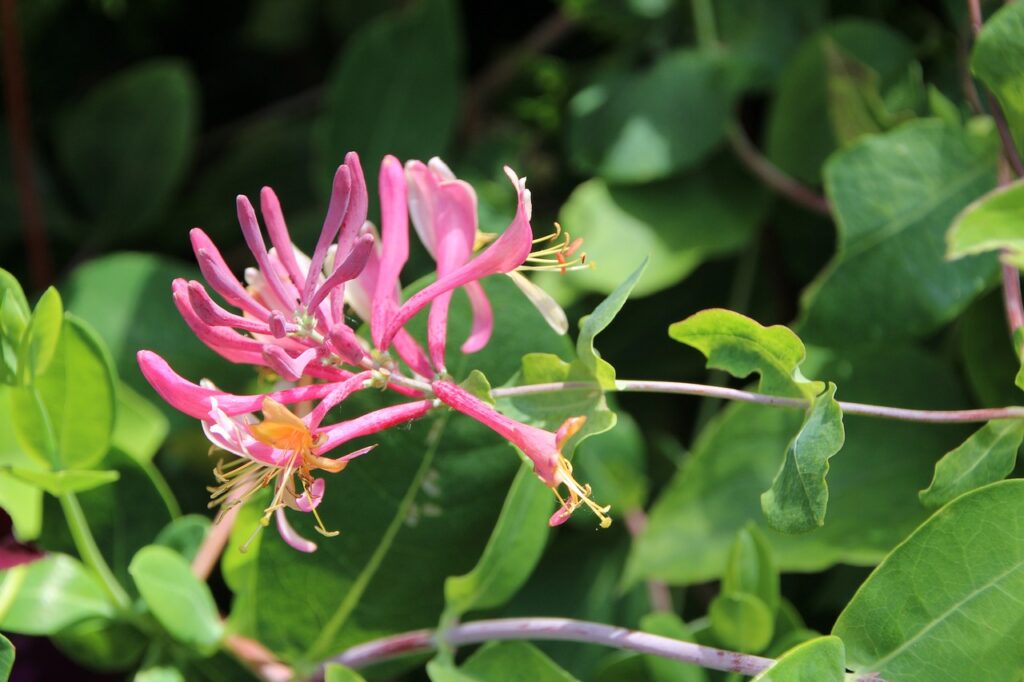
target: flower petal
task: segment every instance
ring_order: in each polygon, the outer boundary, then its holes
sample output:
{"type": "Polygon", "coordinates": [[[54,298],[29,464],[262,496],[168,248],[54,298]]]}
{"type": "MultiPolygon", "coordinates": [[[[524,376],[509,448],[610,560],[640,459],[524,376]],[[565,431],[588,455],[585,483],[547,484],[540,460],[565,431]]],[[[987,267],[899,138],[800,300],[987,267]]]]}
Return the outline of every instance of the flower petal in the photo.
{"type": "Polygon", "coordinates": [[[278,530],[283,540],[294,549],[306,553],[311,553],[317,550],[317,545],[313,542],[303,537],[291,526],[286,517],[284,508],[278,508],[275,512],[275,519],[278,530]]]}
{"type": "Polygon", "coordinates": [[[309,303],[315,288],[322,274],[323,263],[328,249],[341,228],[343,220],[347,211],[351,193],[352,182],[350,169],[344,163],[336,171],[332,185],[332,190],[328,208],[320,235],[316,245],[303,289],[302,301],[307,308],[311,307],[309,303]]]}
{"type": "Polygon", "coordinates": [[[382,340],[398,308],[399,275],[408,257],[408,219],[405,180],[401,165],[395,157],[388,155],[382,162],[379,177],[379,189],[381,200],[381,245],[380,262],[373,294],[371,317],[371,334],[378,349],[385,350],[395,334],[388,335],[386,345],[382,340]]]}
{"type": "Polygon", "coordinates": [[[473,353],[483,349],[489,341],[493,332],[494,322],[493,312],[487,296],[479,282],[470,282],[463,287],[469,299],[472,311],[473,319],[470,334],[460,349],[464,353],[473,353]]]}

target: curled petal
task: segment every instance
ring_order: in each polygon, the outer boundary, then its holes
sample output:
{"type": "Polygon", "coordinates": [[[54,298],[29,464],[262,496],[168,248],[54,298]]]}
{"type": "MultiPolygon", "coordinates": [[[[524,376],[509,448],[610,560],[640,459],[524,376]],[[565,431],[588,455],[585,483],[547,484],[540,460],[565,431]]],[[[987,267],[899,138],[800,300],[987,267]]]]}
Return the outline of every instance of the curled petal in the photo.
{"type": "MultiPolygon", "coordinates": [[[[211,298],[202,284],[196,281],[188,281],[187,290],[189,301],[194,311],[201,321],[211,326],[225,326],[264,334],[271,330],[267,323],[263,323],[251,318],[247,318],[231,313],[220,306],[211,298]]],[[[280,314],[275,312],[271,314],[271,318],[280,314]]]]}
{"type": "Polygon", "coordinates": [[[303,537],[291,526],[286,517],[284,508],[278,508],[275,512],[275,519],[278,530],[283,540],[294,549],[306,553],[311,553],[317,550],[317,545],[313,542],[303,537]]]}
{"type": "Polygon", "coordinates": [[[270,187],[263,187],[260,194],[261,210],[272,245],[277,256],[292,282],[296,286],[302,285],[305,280],[305,273],[299,266],[295,257],[295,250],[290,238],[278,197],[270,187]]]}
{"type": "Polygon", "coordinates": [[[398,308],[399,275],[408,257],[408,219],[405,180],[401,165],[395,157],[388,155],[381,164],[379,183],[381,202],[381,246],[380,261],[373,295],[371,317],[371,332],[375,345],[380,349],[386,349],[394,335],[387,336],[387,344],[382,341],[398,308]]]}
{"type": "Polygon", "coordinates": [[[365,234],[357,238],[345,260],[338,264],[328,278],[324,281],[311,298],[308,305],[311,309],[317,307],[334,288],[357,277],[366,264],[374,247],[374,237],[370,234],[365,234]]]}
{"type": "Polygon", "coordinates": [[[311,430],[315,431],[329,411],[331,409],[342,402],[353,393],[366,387],[366,382],[372,378],[373,372],[367,371],[352,376],[345,381],[335,385],[335,389],[329,394],[323,398],[310,414],[306,422],[311,430]]]}
{"type": "Polygon", "coordinates": [[[288,311],[294,310],[295,301],[280,279],[277,270],[271,262],[253,206],[247,197],[239,194],[236,198],[236,211],[245,242],[253,255],[269,288],[270,298],[274,303],[272,307],[288,311]]]}
{"type": "Polygon", "coordinates": [[[400,358],[416,373],[422,377],[432,377],[433,369],[427,356],[419,342],[402,328],[393,340],[395,349],[400,358]]]}
{"type": "Polygon", "coordinates": [[[188,283],[182,279],[177,279],[172,284],[173,300],[180,314],[195,335],[212,350],[232,362],[245,364],[264,365],[260,343],[229,328],[211,326],[202,321],[193,309],[188,296],[188,283]]]}
{"type": "Polygon", "coordinates": [[[321,502],[324,495],[325,487],[325,479],[314,479],[313,483],[306,488],[303,494],[295,496],[292,502],[296,510],[308,513],[312,512],[321,502]]]}
{"type": "Polygon", "coordinates": [[[316,348],[309,348],[295,357],[290,356],[284,349],[277,345],[267,344],[262,347],[262,355],[268,366],[287,381],[297,381],[302,377],[307,366],[316,359],[320,350],[316,348]]]}
{"type": "Polygon", "coordinates": [[[242,309],[261,320],[265,319],[270,312],[249,294],[230,270],[219,251],[204,231],[199,228],[195,228],[190,231],[190,238],[201,272],[206,280],[228,303],[242,309]]]}
{"type": "Polygon", "coordinates": [[[493,332],[494,320],[493,311],[488,298],[479,282],[469,282],[464,288],[471,305],[473,319],[470,334],[460,349],[464,353],[474,353],[483,349],[489,341],[493,332]]]}
{"type": "Polygon", "coordinates": [[[515,184],[520,193],[516,216],[502,235],[475,258],[416,293],[406,301],[391,319],[386,331],[377,344],[379,348],[386,348],[402,326],[431,301],[443,293],[493,274],[510,272],[523,263],[528,256],[532,245],[532,229],[529,222],[531,207],[529,193],[522,181],[515,180],[515,184]]]}
{"type": "Polygon", "coordinates": [[[429,314],[427,332],[428,347],[433,364],[441,374],[446,373],[445,352],[446,348],[448,315],[452,294],[450,291],[439,295],[432,303],[429,314]]]}
{"type": "Polygon", "coordinates": [[[366,181],[357,152],[348,152],[345,157],[345,166],[349,168],[351,176],[351,187],[348,207],[338,234],[337,249],[339,253],[347,253],[352,249],[354,241],[360,233],[367,218],[368,204],[368,195],[366,181]]]}
{"type": "Polygon", "coordinates": [[[332,185],[332,190],[327,213],[325,217],[321,233],[318,239],[304,285],[302,299],[307,308],[311,308],[310,300],[321,275],[327,251],[339,231],[348,208],[352,186],[351,171],[344,163],[336,171],[332,185]]]}
{"type": "Polygon", "coordinates": [[[507,274],[555,332],[560,335],[564,335],[568,332],[569,324],[565,311],[549,294],[518,271],[512,271],[507,274]]]}

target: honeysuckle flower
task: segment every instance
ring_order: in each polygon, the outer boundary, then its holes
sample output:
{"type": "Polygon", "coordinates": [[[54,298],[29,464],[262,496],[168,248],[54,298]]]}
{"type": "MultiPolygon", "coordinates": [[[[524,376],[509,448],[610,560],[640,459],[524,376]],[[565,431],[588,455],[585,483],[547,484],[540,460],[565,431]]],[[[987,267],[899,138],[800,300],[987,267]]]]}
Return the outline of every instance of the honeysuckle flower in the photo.
{"type": "Polygon", "coordinates": [[[573,478],[571,463],[562,455],[562,449],[571,437],[576,434],[586,421],[583,416],[568,418],[555,433],[522,423],[508,417],[464,389],[448,381],[437,381],[432,384],[433,392],[438,399],[454,409],[475,419],[493,430],[517,447],[532,461],[535,474],[555,493],[560,505],[548,522],[553,526],[564,523],[578,507],[585,505],[596,515],[602,528],[606,528],[612,524],[608,514],[611,506],[602,506],[591,500],[591,489],[589,485],[582,485],[573,478]],[[559,486],[564,486],[567,494],[563,496],[559,491],[559,486]]]}
{"type": "Polygon", "coordinates": [[[258,491],[273,484],[274,495],[260,522],[266,526],[273,514],[282,537],[292,546],[302,551],[313,551],[317,546],[294,531],[284,514],[285,507],[314,514],[318,531],[327,536],[336,534],[326,529],[316,510],[324,495],[325,481],[312,476],[315,470],[338,474],[352,460],[372,450],[374,446],[365,447],[336,458],[326,457],[327,453],[349,441],[422,417],[432,406],[431,400],[418,400],[380,409],[346,421],[322,425],[327,413],[353,393],[375,384],[371,370],[355,374],[342,381],[296,387],[259,395],[235,395],[220,390],[208,383],[197,385],[181,377],[158,355],[149,351],[139,351],[138,361],[144,376],[165,401],[177,409],[200,420],[205,434],[215,448],[238,457],[229,463],[219,462],[214,471],[219,485],[211,488],[211,507],[220,507],[222,512],[247,500],[258,491]],[[318,401],[315,408],[305,417],[299,417],[284,406],[306,401],[318,401]],[[262,421],[254,415],[262,411],[262,421]]]}

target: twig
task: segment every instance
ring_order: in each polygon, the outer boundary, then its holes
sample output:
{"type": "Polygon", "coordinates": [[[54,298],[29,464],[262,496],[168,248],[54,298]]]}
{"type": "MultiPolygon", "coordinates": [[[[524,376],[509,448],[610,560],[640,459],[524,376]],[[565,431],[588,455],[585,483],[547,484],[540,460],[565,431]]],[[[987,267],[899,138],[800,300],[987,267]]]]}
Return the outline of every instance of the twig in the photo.
{"type": "Polygon", "coordinates": [[[236,505],[225,513],[221,519],[211,527],[198,550],[191,565],[192,573],[201,580],[206,581],[221,557],[228,542],[236,519],[241,509],[241,505],[236,505]]]}
{"type": "Polygon", "coordinates": [[[463,116],[463,127],[470,132],[474,131],[478,126],[480,114],[493,93],[512,79],[530,56],[545,52],[559,42],[576,27],[576,23],[561,10],[557,10],[532,29],[518,44],[502,52],[503,56],[487,67],[468,84],[464,99],[463,116]]]}
{"type": "Polygon", "coordinates": [[[794,203],[820,214],[830,215],[830,207],[827,199],[788,175],[764,157],[748,137],[738,122],[733,122],[730,126],[728,135],[731,146],[736,156],[744,163],[747,168],[767,186],[794,203]]]}
{"type": "MultiPolygon", "coordinates": [[[[884,406],[852,402],[837,401],[846,415],[858,415],[905,421],[932,423],[959,423],[982,422],[991,420],[1024,418],[1024,407],[1016,406],[959,410],[925,410],[884,406]]],[[[807,409],[809,401],[797,398],[790,398],[760,394],[736,389],[694,383],[640,380],[618,380],[615,391],[660,393],[706,396],[792,409],[807,409]]],[[[492,397],[503,398],[571,390],[601,390],[597,384],[590,382],[557,382],[492,389],[492,397]]]]}
{"type": "Polygon", "coordinates": [[[52,281],[52,263],[35,176],[29,99],[25,82],[25,68],[22,56],[15,0],[0,0],[0,22],[2,26],[2,50],[4,66],[4,91],[18,202],[31,279],[34,288],[41,290],[52,281]]]}
{"type": "MultiPolygon", "coordinates": [[[[649,578],[646,583],[650,605],[653,611],[662,612],[674,612],[670,589],[665,582],[649,578]]],[[[635,538],[642,533],[647,523],[647,517],[643,509],[638,507],[627,511],[625,515],[625,524],[631,536],[635,538]]]]}
{"type": "MultiPolygon", "coordinates": [[[[719,649],[610,625],[564,618],[527,617],[476,621],[455,626],[445,632],[445,641],[453,646],[479,643],[489,641],[524,640],[568,641],[599,645],[658,656],[721,671],[755,675],[775,664],[773,659],[719,649]]],[[[435,633],[430,630],[417,630],[364,643],[350,648],[329,661],[355,668],[360,668],[401,655],[429,651],[436,647],[435,633]]],[[[855,682],[867,682],[878,678],[858,677],[855,682]]]]}

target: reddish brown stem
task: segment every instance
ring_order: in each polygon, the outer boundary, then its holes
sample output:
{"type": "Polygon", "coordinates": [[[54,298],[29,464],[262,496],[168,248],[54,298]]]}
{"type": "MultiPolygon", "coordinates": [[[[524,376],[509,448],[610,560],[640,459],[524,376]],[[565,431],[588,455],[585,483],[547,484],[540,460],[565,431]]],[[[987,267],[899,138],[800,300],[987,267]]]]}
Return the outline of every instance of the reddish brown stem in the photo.
{"type": "Polygon", "coordinates": [[[734,123],[729,129],[729,139],[735,155],[744,163],[746,167],[766,185],[782,196],[797,204],[817,213],[830,215],[830,207],[827,199],[801,183],[784,172],[765,158],[751,141],[738,123],[734,123]]]}
{"type": "Polygon", "coordinates": [[[3,38],[4,90],[8,128],[12,152],[15,181],[23,235],[28,255],[28,263],[32,285],[37,289],[42,289],[52,281],[52,265],[48,239],[44,228],[43,213],[37,190],[34,165],[29,99],[25,82],[25,68],[22,55],[15,0],[0,0],[0,30],[3,38]]]}

